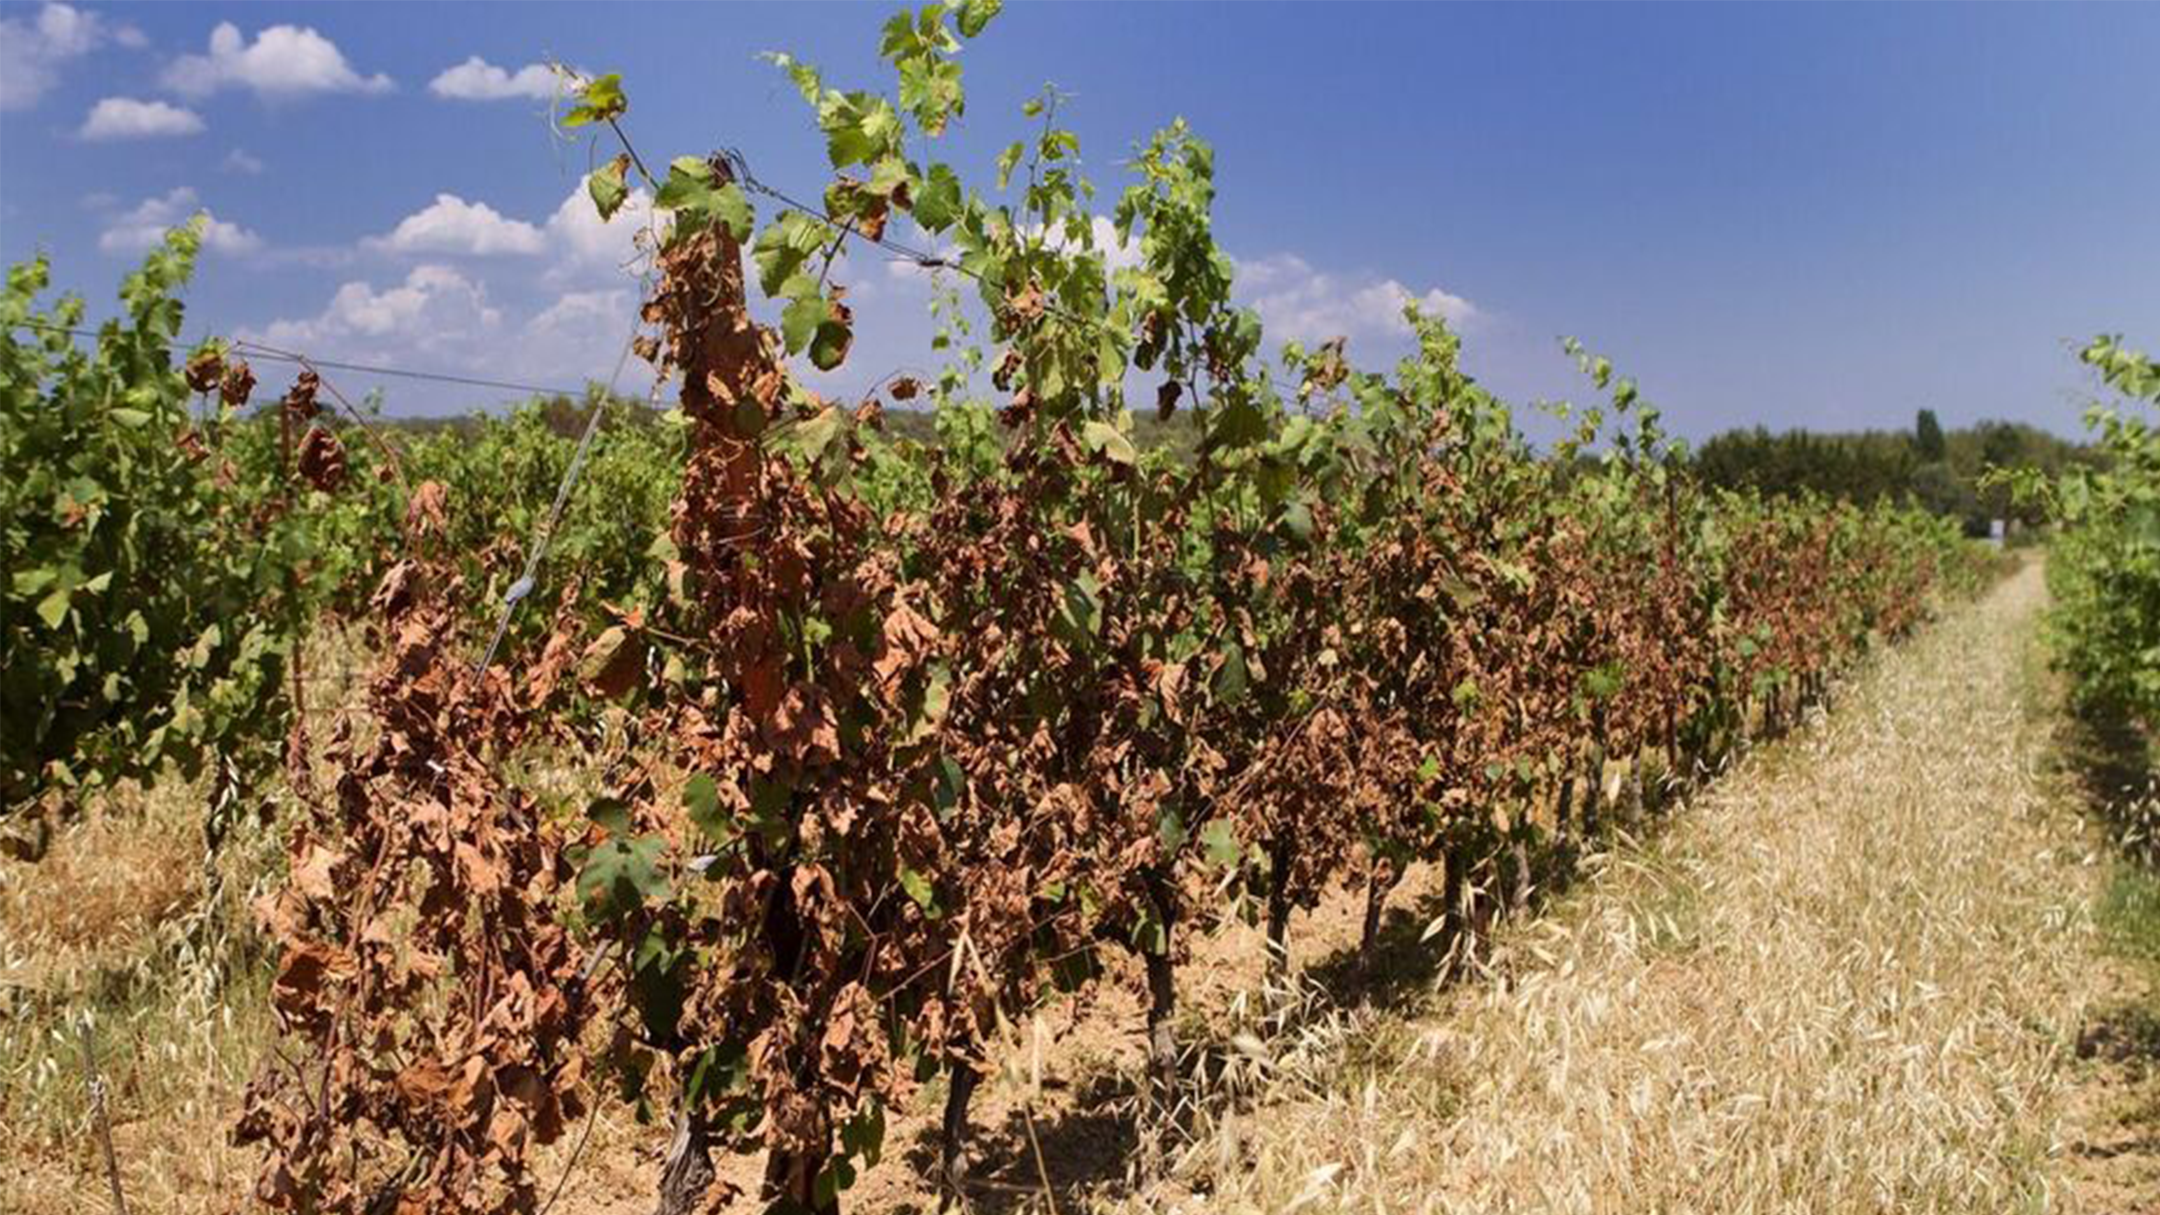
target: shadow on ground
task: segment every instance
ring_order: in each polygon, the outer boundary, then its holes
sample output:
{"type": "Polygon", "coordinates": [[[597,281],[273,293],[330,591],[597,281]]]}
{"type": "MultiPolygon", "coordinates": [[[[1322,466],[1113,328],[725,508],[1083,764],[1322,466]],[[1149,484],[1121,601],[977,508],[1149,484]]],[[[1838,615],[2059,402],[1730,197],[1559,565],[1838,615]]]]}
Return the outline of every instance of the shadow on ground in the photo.
{"type": "Polygon", "coordinates": [[[2160,803],[2160,767],[2156,767],[2153,742],[2125,716],[2105,710],[2062,714],[2054,738],[2059,765],[2076,783],[2087,812],[2124,853],[2125,858],[2149,869],[2160,868],[2160,803]]]}
{"type": "MultiPolygon", "coordinates": [[[[1086,1080],[1062,1110],[1036,1114],[1031,1129],[1025,1108],[1012,1109],[997,1125],[972,1125],[968,1137],[965,1188],[968,1210],[983,1215],[1003,1215],[1022,1210],[1045,1209],[1045,1186],[1056,1210],[1066,1210],[1123,1182],[1139,1144],[1133,1092],[1114,1075],[1101,1074],[1086,1080]]],[[[925,1178],[939,1173],[941,1144],[935,1135],[924,1137],[909,1150],[907,1164],[925,1178]]]]}
{"type": "Polygon", "coordinates": [[[2067,1148],[2076,1162],[2070,1182],[2091,1208],[2149,1215],[2160,1211],[2160,771],[2152,739],[2121,714],[2069,711],[2057,697],[2053,729],[2054,761],[2074,790],[2081,810],[2114,847],[2107,879],[2094,905],[2094,918],[2116,989],[2087,1009],[2074,1043],[2074,1053],[2087,1070],[2072,1103],[2079,1112],[2067,1148]]]}

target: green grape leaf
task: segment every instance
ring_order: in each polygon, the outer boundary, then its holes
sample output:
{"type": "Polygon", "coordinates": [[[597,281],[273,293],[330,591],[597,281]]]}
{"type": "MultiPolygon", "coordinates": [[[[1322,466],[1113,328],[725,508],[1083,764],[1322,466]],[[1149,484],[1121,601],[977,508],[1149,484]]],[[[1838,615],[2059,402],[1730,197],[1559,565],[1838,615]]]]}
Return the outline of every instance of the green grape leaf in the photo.
{"type": "Polygon", "coordinates": [[[787,72],[805,102],[815,106],[819,104],[824,90],[820,73],[816,68],[784,53],[769,52],[762,57],[787,72]]]}
{"type": "Polygon", "coordinates": [[[978,36],[1001,11],[1003,0],[960,0],[955,13],[957,27],[963,36],[972,39],[978,36]]]}
{"type": "Polygon", "coordinates": [[[1293,500],[1284,507],[1280,519],[1282,526],[1299,541],[1309,541],[1314,537],[1315,523],[1310,507],[1303,500],[1293,500]]]}
{"type": "Polygon", "coordinates": [[[588,179],[588,192],[602,221],[611,220],[628,196],[627,173],[631,163],[628,154],[618,154],[614,159],[591,174],[588,179]]]}
{"type": "Polygon", "coordinates": [[[799,354],[808,346],[827,316],[828,306],[824,296],[816,291],[815,285],[811,284],[810,292],[795,295],[783,311],[781,330],[786,349],[792,354],[799,354]]]}
{"type": "Polygon", "coordinates": [[[593,799],[587,808],[586,817],[616,837],[627,837],[631,831],[631,821],[629,807],[619,799],[607,797],[593,799]]]}
{"type": "Polygon", "coordinates": [[[692,823],[714,843],[724,845],[735,837],[734,825],[730,816],[720,803],[717,781],[710,775],[705,773],[695,773],[685,782],[683,793],[685,810],[692,823]]]}
{"type": "Polygon", "coordinates": [[[809,356],[813,365],[822,371],[832,371],[844,362],[852,342],[852,327],[847,321],[829,317],[818,325],[809,345],[809,356]]]}
{"type": "Polygon", "coordinates": [[[41,600],[36,607],[37,616],[50,628],[57,629],[65,618],[70,605],[71,591],[67,585],[62,584],[41,600]]]}
{"type": "Polygon", "coordinates": [[[844,422],[841,412],[837,407],[828,407],[816,415],[783,428],[779,433],[781,443],[810,462],[818,461],[842,433],[844,422]]]}
{"type": "Polygon", "coordinates": [[[759,233],[752,255],[758,266],[761,288],[769,299],[785,295],[791,298],[816,289],[814,280],[797,273],[812,254],[822,247],[826,235],[823,226],[798,211],[787,211],[759,233]]]}
{"type": "Polygon", "coordinates": [[[717,183],[712,165],[699,157],[682,156],[671,163],[668,176],[655,195],[654,206],[675,212],[674,238],[679,239],[700,232],[716,222],[736,241],[748,239],[753,225],[753,217],[747,198],[733,182],[717,183]]]}
{"type": "Polygon", "coordinates": [[[620,116],[627,111],[627,100],[622,88],[620,74],[609,73],[589,81],[579,90],[577,103],[562,116],[561,125],[573,128],[608,121],[620,116]]]}
{"type": "Polygon", "coordinates": [[[1166,853],[1174,853],[1183,847],[1190,836],[1183,815],[1173,806],[1166,805],[1160,809],[1158,816],[1158,834],[1161,845],[1166,853]]]}
{"type": "Polygon", "coordinates": [[[1222,659],[1213,681],[1213,692],[1217,703],[1232,704],[1241,699],[1247,690],[1249,679],[1248,666],[1241,646],[1231,643],[1225,647],[1222,659]]]}
{"type": "Polygon", "coordinates": [[[942,233],[960,218],[963,205],[963,191],[957,176],[948,164],[938,163],[930,166],[914,196],[912,212],[917,223],[933,234],[942,233]]]}
{"type": "Polygon", "coordinates": [[[1114,463],[1130,466],[1137,461],[1137,452],[1130,439],[1115,426],[1103,420],[1090,420],[1082,427],[1082,442],[1089,450],[1100,453],[1114,463]]]}
{"type": "Polygon", "coordinates": [[[900,865],[898,875],[901,886],[910,899],[932,920],[940,918],[943,913],[937,899],[934,885],[926,875],[905,865],[900,865]]]}
{"type": "Polygon", "coordinates": [[[1219,869],[1228,869],[1237,866],[1243,858],[1243,851],[1231,826],[1227,821],[1216,819],[1202,829],[1200,840],[1207,863],[1219,869]]]}
{"type": "Polygon", "coordinates": [[[630,914],[646,904],[665,900],[671,891],[659,864],[667,842],[658,835],[629,838],[611,838],[593,848],[586,856],[577,876],[577,891],[586,908],[598,918],[612,920],[630,914]]]}

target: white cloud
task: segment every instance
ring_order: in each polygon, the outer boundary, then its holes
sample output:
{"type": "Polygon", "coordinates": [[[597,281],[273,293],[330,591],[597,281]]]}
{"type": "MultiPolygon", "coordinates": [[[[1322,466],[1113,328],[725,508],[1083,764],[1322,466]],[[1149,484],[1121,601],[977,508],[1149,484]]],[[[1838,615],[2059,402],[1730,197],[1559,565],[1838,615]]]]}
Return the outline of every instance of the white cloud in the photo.
{"type": "Polygon", "coordinates": [[[312,28],[281,24],[262,29],[251,44],[231,22],[219,23],[210,36],[207,55],[182,55],[165,70],[163,83],[185,97],[199,98],[227,88],[246,88],[265,98],[284,98],[324,92],[380,93],[395,87],[385,74],[364,77],[353,69],[335,44],[312,28]]]}
{"type": "Polygon", "coordinates": [[[520,97],[546,99],[555,96],[561,86],[555,72],[543,64],[530,64],[513,73],[494,65],[476,55],[436,76],[428,86],[430,92],[444,98],[473,101],[494,101],[520,97]]]}
{"type": "Polygon", "coordinates": [[[1092,221],[1092,234],[1096,249],[1104,255],[1108,269],[1114,274],[1118,270],[1140,265],[1142,255],[1138,244],[1121,244],[1115,223],[1107,217],[1093,216],[1092,221]]]}
{"type": "Polygon", "coordinates": [[[17,110],[32,107],[57,81],[61,64],[91,52],[110,38],[126,45],[140,45],[141,34],[130,27],[112,28],[100,15],[57,3],[47,3],[32,19],[14,18],[0,19],[0,110],[17,110]]]}
{"type": "Polygon", "coordinates": [[[1237,294],[1259,312],[1272,340],[1320,341],[1336,337],[1402,337],[1411,332],[1401,312],[1409,301],[1458,325],[1479,314],[1469,300],[1436,287],[1417,293],[1395,279],[1349,278],[1318,271],[1300,257],[1286,253],[1238,263],[1237,294]]]}
{"type": "Polygon", "coordinates": [[[349,281],[340,286],[322,312],[312,318],[276,320],[261,330],[242,329],[239,336],[283,348],[350,357],[401,359],[413,354],[451,360],[464,367],[475,346],[501,331],[502,314],[490,302],[485,287],[454,268],[438,264],[413,266],[402,283],[378,291],[366,281],[349,281]]]}
{"type": "Polygon", "coordinates": [[[108,97],[96,102],[78,132],[84,140],[104,141],[197,135],[205,129],[202,119],[193,111],[158,100],[145,101],[124,97],[108,97]]]}
{"type": "MultiPolygon", "coordinates": [[[[518,365],[547,380],[571,386],[585,379],[604,379],[621,359],[638,311],[638,293],[626,287],[568,292],[525,323],[512,347],[521,352],[518,365]]],[[[625,363],[621,391],[638,391],[651,383],[650,367],[634,356],[625,363]]]]}
{"type": "Polygon", "coordinates": [[[240,148],[231,149],[220,165],[225,171],[251,176],[262,174],[265,168],[264,162],[240,148]]]}
{"type": "Polygon", "coordinates": [[[655,216],[650,195],[644,189],[633,189],[610,221],[602,221],[588,193],[583,177],[546,222],[544,228],[552,260],[548,277],[557,282],[628,273],[643,257],[636,243],[637,235],[651,224],[655,216]]]}
{"type": "Polygon", "coordinates": [[[612,219],[602,222],[582,178],[546,220],[537,224],[505,215],[488,204],[442,192],[428,207],[402,219],[390,233],[362,241],[364,249],[400,255],[545,256],[547,267],[543,276],[550,285],[567,286],[621,276],[636,269],[643,256],[636,238],[656,216],[649,192],[633,188],[612,219]]]}
{"type": "Polygon", "coordinates": [[[344,270],[354,265],[358,260],[355,249],[349,245],[282,245],[264,250],[259,256],[260,263],[266,267],[297,266],[318,270],[344,270]]]}
{"type": "Polygon", "coordinates": [[[136,254],[146,251],[160,242],[169,229],[185,223],[199,211],[207,219],[202,238],[204,248],[223,254],[234,255],[252,253],[262,248],[262,241],[255,233],[232,223],[218,219],[206,208],[200,206],[196,192],[190,187],[177,187],[163,196],[147,199],[133,209],[115,218],[100,235],[99,248],[108,254],[136,254]]]}
{"type": "Polygon", "coordinates": [[[536,332],[558,332],[567,327],[586,324],[598,320],[627,317],[633,302],[630,291],[626,287],[602,290],[568,292],[548,308],[534,317],[528,327],[536,332]]]}
{"type": "Polygon", "coordinates": [[[473,256],[536,255],[545,251],[547,242],[540,230],[531,223],[506,217],[485,203],[469,202],[453,194],[440,193],[430,206],[401,220],[391,233],[362,242],[371,249],[401,254],[457,254],[473,256]]]}
{"type": "MultiPolygon", "coordinates": [[[[236,337],[328,358],[370,362],[407,369],[482,376],[574,390],[587,379],[605,380],[616,367],[637,314],[637,293],[628,287],[573,291],[533,301],[531,312],[514,304],[498,304],[487,284],[452,266],[432,262],[413,267],[401,282],[379,288],[363,280],[341,284],[320,313],[240,330],[236,337]]],[[[499,404],[519,395],[511,391],[437,385],[397,379],[382,381],[392,413],[457,412],[499,404]]],[[[652,383],[649,367],[632,357],[615,387],[624,392],[640,393],[652,383]]],[[[340,374],[341,388],[350,396],[376,385],[362,373],[340,374]]]]}

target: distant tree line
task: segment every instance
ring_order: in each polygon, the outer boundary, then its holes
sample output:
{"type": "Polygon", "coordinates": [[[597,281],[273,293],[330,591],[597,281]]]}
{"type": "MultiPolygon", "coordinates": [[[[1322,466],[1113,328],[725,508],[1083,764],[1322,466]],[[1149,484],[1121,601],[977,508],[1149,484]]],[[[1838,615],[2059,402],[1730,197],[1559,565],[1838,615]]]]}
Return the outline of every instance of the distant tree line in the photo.
{"type": "Polygon", "coordinates": [[[1866,505],[1885,499],[1895,502],[1910,500],[1938,515],[1961,519],[1969,535],[1986,535],[1991,519],[2008,518],[2030,526],[2042,521],[2038,507],[2014,505],[2004,486],[1982,487],[1982,473],[1990,468],[2036,468],[2051,477],[2070,466],[2099,463],[2091,448],[2023,423],[1988,421],[1946,432],[1932,410],[1921,409],[1911,431],[1876,430],[1826,433],[1792,430],[1775,434],[1760,426],[1725,431],[1704,442],[1693,456],[1700,474],[1710,483],[1735,488],[1754,488],[1775,497],[1810,492],[1866,505]]]}

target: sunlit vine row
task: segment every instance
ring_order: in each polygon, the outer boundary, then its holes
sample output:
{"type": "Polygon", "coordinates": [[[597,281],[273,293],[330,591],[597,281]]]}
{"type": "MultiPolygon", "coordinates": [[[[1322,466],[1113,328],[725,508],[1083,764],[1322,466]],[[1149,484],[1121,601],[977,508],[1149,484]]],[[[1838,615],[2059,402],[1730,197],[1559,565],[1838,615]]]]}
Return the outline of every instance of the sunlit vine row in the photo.
{"type": "Polygon", "coordinates": [[[1527,900],[1555,861],[1704,776],[1761,730],[1782,728],[1872,641],[1908,632],[1939,593],[1970,588],[1981,569],[1951,528],[1907,511],[1761,502],[1704,491],[1633,385],[1578,351],[1607,404],[1581,412],[1554,452],[1532,452],[1505,404],[1470,380],[1444,323],[1408,308],[1417,348],[1387,374],[1354,370],[1340,342],[1270,355],[1213,233],[1213,152],[1181,122],[1138,146],[1109,217],[1133,258],[1114,271],[1097,237],[1078,141],[1046,93],[980,187],[934,154],[964,106],[959,52],[992,21],[994,3],[898,14],[881,39],[894,94],[835,89],[810,65],[775,57],[815,114],[834,174],[818,211],[759,211],[727,156],[642,157],[622,81],[590,78],[563,120],[611,141],[588,189],[604,218],[641,183],[668,218],[652,239],[648,355],[671,388],[668,527],[573,559],[616,587],[602,603],[562,584],[503,664],[477,671],[460,643],[509,562],[460,539],[494,512],[484,478],[417,475],[374,531],[392,537],[369,606],[379,660],[363,705],[333,732],[330,782],[287,825],[291,875],[263,912],[281,953],[272,997],[287,1041],[251,1088],[241,1135],[266,1149],[260,1197],[282,1210],[534,1211],[544,1200],[534,1161],[606,1087],[674,1131],[657,1187],[663,1211],[693,1210],[723,1186],[717,1155],[762,1155],[761,1196],[779,1209],[828,1211],[884,1146],[887,1114],[943,1072],[955,1128],[1006,1027],[1060,995],[1110,981],[1126,954],[1145,987],[1152,1147],[1179,1133],[1178,962],[1195,936],[1231,914],[1260,918],[1280,959],[1295,916],[1351,875],[1375,912],[1410,865],[1439,871],[1449,907],[1436,947],[1468,952],[1494,913],[1527,900]],[[951,250],[977,322],[936,384],[881,380],[885,398],[933,398],[942,442],[919,449],[882,438],[883,400],[824,401],[790,367],[837,368],[854,345],[843,251],[905,222],[951,250]],[[526,743],[553,732],[602,791],[573,816],[555,815],[518,775],[526,743]],[[1141,449],[1131,433],[1132,398],[1190,427],[1191,453],[1141,449]]]}

